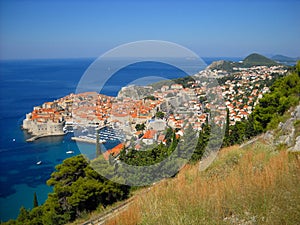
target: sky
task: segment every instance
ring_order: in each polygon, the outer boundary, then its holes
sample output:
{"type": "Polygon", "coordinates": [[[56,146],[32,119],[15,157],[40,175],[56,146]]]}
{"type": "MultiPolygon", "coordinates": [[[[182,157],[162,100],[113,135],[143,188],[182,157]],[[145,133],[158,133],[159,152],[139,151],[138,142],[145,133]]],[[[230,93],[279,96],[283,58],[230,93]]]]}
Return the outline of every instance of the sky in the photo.
{"type": "Polygon", "coordinates": [[[54,0],[50,1],[44,0],[0,0],[0,59],[64,58],[98,57],[116,46],[130,42],[142,40],[161,40],[173,42],[188,48],[196,53],[201,57],[244,57],[255,52],[269,56],[281,54],[293,57],[300,57],[300,0],[228,0],[193,0],[102,0],[98,1],[86,0],[54,0]]]}

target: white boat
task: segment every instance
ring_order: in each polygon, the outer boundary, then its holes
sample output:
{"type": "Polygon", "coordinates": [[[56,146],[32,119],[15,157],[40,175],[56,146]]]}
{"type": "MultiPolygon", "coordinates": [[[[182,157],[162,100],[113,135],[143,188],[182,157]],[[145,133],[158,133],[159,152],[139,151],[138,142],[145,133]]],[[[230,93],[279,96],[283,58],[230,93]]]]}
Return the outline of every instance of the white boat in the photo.
{"type": "Polygon", "coordinates": [[[69,150],[71,151],[67,151],[66,154],[73,154],[75,152],[73,151],[69,150]]]}
{"type": "Polygon", "coordinates": [[[39,161],[35,164],[39,165],[42,164],[42,161],[39,161]]]}

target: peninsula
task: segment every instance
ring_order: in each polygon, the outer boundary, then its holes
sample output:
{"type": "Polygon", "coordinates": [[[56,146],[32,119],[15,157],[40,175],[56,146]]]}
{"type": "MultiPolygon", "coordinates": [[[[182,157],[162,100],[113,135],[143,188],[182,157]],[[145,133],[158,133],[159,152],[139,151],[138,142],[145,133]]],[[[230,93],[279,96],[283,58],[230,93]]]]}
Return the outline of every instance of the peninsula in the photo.
{"type": "MultiPolygon", "coordinates": [[[[32,134],[32,138],[27,141],[32,141],[40,137],[56,135],[63,135],[69,131],[79,130],[81,135],[77,140],[96,143],[95,128],[106,126],[121,130],[123,131],[121,143],[134,137],[142,139],[142,143],[149,145],[159,141],[164,142],[164,132],[167,127],[177,130],[177,135],[183,135],[187,120],[192,125],[193,129],[199,131],[209,117],[209,113],[212,102],[208,102],[206,94],[210,91],[205,78],[216,78],[220,85],[212,88],[221,91],[225,106],[219,108],[220,115],[213,120],[217,124],[221,124],[225,119],[224,111],[229,110],[230,125],[247,118],[263,94],[269,91],[269,86],[276,77],[284,75],[287,71],[286,67],[277,64],[269,66],[253,66],[247,67],[242,64],[237,64],[228,70],[219,67],[217,62],[213,64],[186,81],[182,79],[158,87],[150,86],[133,86],[123,87],[116,98],[92,92],[73,94],[64,97],[35,107],[31,113],[27,114],[22,127],[32,134]],[[138,129],[143,123],[144,129],[138,129]],[[135,97],[132,93],[138,93],[135,97]]],[[[103,142],[108,139],[101,137],[103,142]]],[[[141,148],[137,144],[136,149],[141,148]]],[[[249,57],[245,58],[249,61],[249,57]]]]}

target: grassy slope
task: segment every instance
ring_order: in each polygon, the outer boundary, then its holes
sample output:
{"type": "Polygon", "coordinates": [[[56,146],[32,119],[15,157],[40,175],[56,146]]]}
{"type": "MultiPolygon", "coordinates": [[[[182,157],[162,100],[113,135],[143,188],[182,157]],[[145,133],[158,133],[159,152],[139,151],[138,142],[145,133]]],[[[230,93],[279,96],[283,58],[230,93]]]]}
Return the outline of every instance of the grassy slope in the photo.
{"type": "Polygon", "coordinates": [[[133,224],[181,224],[265,224],[300,224],[300,159],[299,155],[292,155],[284,151],[276,151],[259,141],[242,149],[236,146],[224,149],[220,153],[218,157],[210,167],[205,172],[199,172],[198,166],[188,166],[183,169],[176,178],[164,181],[152,188],[151,191],[140,197],[130,206],[128,210],[120,214],[106,224],[113,225],[120,224],[124,225],[133,224]]]}

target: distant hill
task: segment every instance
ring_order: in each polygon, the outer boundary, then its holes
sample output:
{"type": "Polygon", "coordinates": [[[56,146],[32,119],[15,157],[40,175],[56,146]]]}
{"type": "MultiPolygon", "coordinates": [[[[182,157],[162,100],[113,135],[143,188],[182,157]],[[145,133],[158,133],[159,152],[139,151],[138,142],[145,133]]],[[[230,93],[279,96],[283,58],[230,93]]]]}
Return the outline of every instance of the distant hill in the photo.
{"type": "Polygon", "coordinates": [[[216,61],[212,63],[212,64],[208,66],[208,69],[212,69],[211,70],[215,69],[220,70],[224,70],[230,72],[232,72],[234,67],[238,66],[239,64],[240,63],[230,61],[220,60],[221,61],[216,61]]]}
{"type": "Polygon", "coordinates": [[[255,53],[248,55],[242,62],[223,61],[225,60],[223,60],[214,62],[207,68],[209,69],[226,70],[224,71],[232,72],[234,67],[241,67],[246,68],[254,66],[271,66],[278,65],[280,64],[262,55],[255,53]]]}
{"type": "Polygon", "coordinates": [[[272,57],[271,58],[271,59],[279,63],[288,64],[288,65],[292,64],[296,64],[296,63],[298,59],[299,61],[300,57],[296,58],[294,58],[282,55],[276,55],[272,57]]]}
{"type": "Polygon", "coordinates": [[[256,53],[255,53],[248,56],[244,59],[242,63],[243,67],[260,66],[271,66],[278,65],[278,63],[266,57],[256,53]]]}

